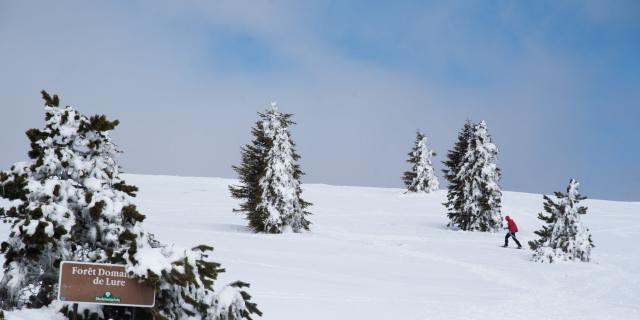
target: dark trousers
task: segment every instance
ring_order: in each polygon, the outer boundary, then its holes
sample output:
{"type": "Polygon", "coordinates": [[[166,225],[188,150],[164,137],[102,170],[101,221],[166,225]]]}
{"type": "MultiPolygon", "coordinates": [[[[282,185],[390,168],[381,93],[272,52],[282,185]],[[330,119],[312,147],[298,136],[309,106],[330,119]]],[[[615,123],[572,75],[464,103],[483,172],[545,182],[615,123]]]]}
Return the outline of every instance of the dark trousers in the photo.
{"type": "Polygon", "coordinates": [[[508,232],[505,237],[505,241],[504,246],[508,246],[508,241],[509,237],[512,237],[514,241],[515,241],[519,248],[521,245],[519,241],[518,241],[514,232],[508,232]]]}

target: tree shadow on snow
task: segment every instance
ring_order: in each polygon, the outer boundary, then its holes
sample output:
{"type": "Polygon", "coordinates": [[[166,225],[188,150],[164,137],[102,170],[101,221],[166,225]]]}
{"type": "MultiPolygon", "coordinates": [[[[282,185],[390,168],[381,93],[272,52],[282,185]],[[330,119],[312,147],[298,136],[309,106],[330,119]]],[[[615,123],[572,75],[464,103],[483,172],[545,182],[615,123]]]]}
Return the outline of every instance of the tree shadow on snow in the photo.
{"type": "Polygon", "coordinates": [[[247,233],[254,234],[254,233],[248,226],[236,224],[222,223],[214,223],[209,225],[203,226],[205,228],[212,231],[225,232],[243,233],[247,233]]]}

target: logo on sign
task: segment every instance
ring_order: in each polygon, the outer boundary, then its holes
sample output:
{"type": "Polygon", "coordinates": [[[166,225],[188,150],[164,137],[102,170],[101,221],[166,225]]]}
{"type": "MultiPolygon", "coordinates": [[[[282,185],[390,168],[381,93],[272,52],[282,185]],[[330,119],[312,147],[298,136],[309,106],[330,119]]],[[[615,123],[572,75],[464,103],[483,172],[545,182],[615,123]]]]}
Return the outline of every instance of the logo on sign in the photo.
{"type": "Polygon", "coordinates": [[[95,301],[99,302],[116,303],[121,301],[122,300],[118,297],[114,297],[112,293],[108,291],[107,291],[101,296],[99,296],[95,298],[95,301]]]}

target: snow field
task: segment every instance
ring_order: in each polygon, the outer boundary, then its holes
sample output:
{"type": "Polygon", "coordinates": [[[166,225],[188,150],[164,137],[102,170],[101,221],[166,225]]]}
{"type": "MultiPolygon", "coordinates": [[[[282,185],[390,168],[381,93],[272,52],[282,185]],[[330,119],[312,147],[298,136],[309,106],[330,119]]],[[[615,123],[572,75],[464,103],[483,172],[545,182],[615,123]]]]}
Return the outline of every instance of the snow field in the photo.
{"type": "MultiPolygon", "coordinates": [[[[336,186],[305,184],[303,197],[312,203],[311,233],[270,235],[250,233],[242,216],[231,211],[238,203],[229,196],[227,186],[236,181],[231,179],[158,176],[124,175],[126,181],[141,188],[134,202],[147,217],[142,226],[163,242],[188,247],[200,244],[212,245],[215,249],[213,258],[227,269],[216,283],[219,287],[234,280],[242,280],[252,284],[249,290],[267,320],[322,319],[640,319],[640,252],[634,245],[640,241],[640,204],[592,200],[583,201],[590,211],[582,220],[591,231],[595,245],[592,263],[539,264],[530,261],[531,251],[500,248],[505,234],[454,231],[446,228],[445,206],[446,190],[424,195],[406,195],[399,189],[336,186]]],[[[519,226],[518,238],[523,244],[536,238],[533,233],[542,223],[536,216],[542,209],[542,195],[511,192],[504,192],[502,213],[513,217],[519,226]]],[[[6,239],[7,225],[0,228],[0,239],[6,239]]],[[[22,319],[17,313],[8,319],[22,319]]]]}

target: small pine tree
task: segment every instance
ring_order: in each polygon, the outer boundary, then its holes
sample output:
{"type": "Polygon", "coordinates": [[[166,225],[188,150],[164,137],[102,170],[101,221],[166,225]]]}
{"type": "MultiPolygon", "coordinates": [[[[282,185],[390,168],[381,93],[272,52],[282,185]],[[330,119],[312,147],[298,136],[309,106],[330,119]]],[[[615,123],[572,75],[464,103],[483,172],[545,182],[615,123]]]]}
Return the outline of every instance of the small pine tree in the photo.
{"type": "Polygon", "coordinates": [[[533,260],[539,262],[547,262],[575,260],[586,262],[590,261],[590,256],[591,250],[594,246],[589,230],[582,224],[580,216],[587,213],[587,207],[579,205],[579,202],[587,198],[580,195],[578,188],[580,184],[575,180],[571,178],[566,194],[559,192],[555,192],[556,201],[545,195],[544,198],[544,209],[546,213],[539,213],[538,218],[546,223],[541,229],[535,232],[540,238],[537,240],[528,242],[530,247],[534,252],[533,260]]]}
{"type": "MultiPolygon", "coordinates": [[[[118,125],[118,121],[108,121],[105,116],[85,117],[70,107],[60,108],[58,97],[43,92],[46,106],[46,126],[44,130],[31,129],[28,133],[33,145],[29,154],[35,161],[30,165],[13,166],[11,173],[0,176],[0,183],[11,191],[3,196],[18,201],[5,214],[13,224],[10,239],[1,245],[6,257],[2,296],[10,298],[5,307],[41,307],[49,304],[55,294],[60,262],[64,260],[121,264],[140,281],[156,287],[156,305],[144,311],[140,318],[173,319],[191,317],[195,319],[250,319],[250,314],[260,312],[243,289],[247,284],[238,281],[223,289],[225,297],[234,297],[223,302],[218,301],[219,294],[213,292],[213,282],[221,271],[220,265],[207,258],[213,248],[201,245],[188,251],[164,247],[143,230],[141,223],[145,218],[130,201],[138,188],[126,184],[120,177],[116,157],[120,152],[111,141],[108,133],[118,125]],[[34,228],[34,219],[39,219],[34,228]],[[39,240],[34,243],[34,236],[39,240]]],[[[124,312],[123,307],[103,306],[100,314],[85,315],[95,318],[120,317],[124,312]]],[[[72,314],[67,305],[62,311],[68,315],[72,314]]]]}
{"type": "Polygon", "coordinates": [[[412,164],[411,170],[404,172],[403,179],[408,192],[420,192],[429,193],[439,189],[439,183],[432,165],[431,158],[437,155],[435,152],[427,147],[427,137],[422,132],[417,131],[416,136],[416,140],[413,148],[409,155],[408,163],[412,164]]]}
{"type": "Polygon", "coordinates": [[[294,233],[309,229],[310,222],[307,217],[311,214],[305,209],[312,204],[305,201],[301,198],[302,191],[300,179],[303,174],[297,161],[300,157],[295,150],[295,145],[291,139],[288,128],[295,123],[291,120],[292,114],[280,113],[273,103],[271,108],[259,114],[260,119],[252,130],[254,140],[242,149],[242,165],[232,167],[238,173],[241,184],[229,186],[232,197],[243,200],[236,212],[244,212],[251,228],[256,232],[279,233],[291,229],[294,233]]]}
{"type": "Polygon", "coordinates": [[[500,213],[501,201],[501,191],[499,185],[500,171],[496,164],[497,156],[497,147],[492,142],[484,121],[474,125],[468,120],[458,136],[458,140],[453,149],[449,151],[447,160],[443,162],[445,166],[444,175],[449,182],[446,206],[448,210],[449,226],[456,226],[462,230],[492,232],[500,230],[502,225],[502,217],[500,213]]]}

